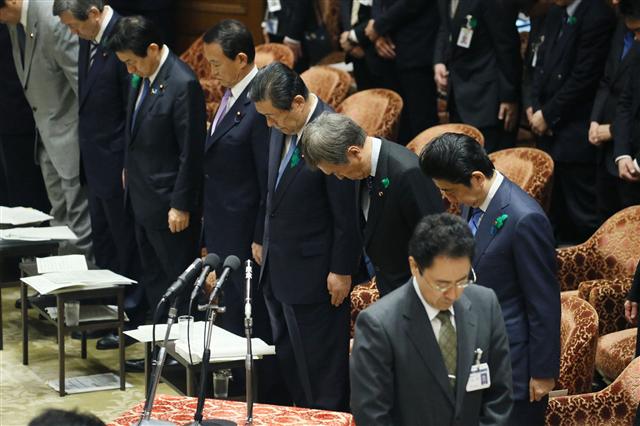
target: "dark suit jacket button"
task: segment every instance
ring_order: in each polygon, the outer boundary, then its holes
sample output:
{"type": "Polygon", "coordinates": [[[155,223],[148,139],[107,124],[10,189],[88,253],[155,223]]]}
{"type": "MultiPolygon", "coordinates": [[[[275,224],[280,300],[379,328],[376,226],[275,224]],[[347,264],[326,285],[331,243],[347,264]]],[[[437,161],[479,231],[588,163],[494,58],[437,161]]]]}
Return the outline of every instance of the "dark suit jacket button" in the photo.
{"type": "Polygon", "coordinates": [[[561,80],[562,78],[562,74],[558,74],[557,77],[558,80],[561,80]]]}
{"type": "Polygon", "coordinates": [[[205,179],[209,179],[209,175],[207,174],[204,175],[205,179]]]}
{"type": "Polygon", "coordinates": [[[272,218],[274,218],[276,216],[275,213],[271,213],[269,216],[272,218]]]}
{"type": "Polygon", "coordinates": [[[32,107],[32,111],[35,112],[37,111],[37,107],[32,107]]]}

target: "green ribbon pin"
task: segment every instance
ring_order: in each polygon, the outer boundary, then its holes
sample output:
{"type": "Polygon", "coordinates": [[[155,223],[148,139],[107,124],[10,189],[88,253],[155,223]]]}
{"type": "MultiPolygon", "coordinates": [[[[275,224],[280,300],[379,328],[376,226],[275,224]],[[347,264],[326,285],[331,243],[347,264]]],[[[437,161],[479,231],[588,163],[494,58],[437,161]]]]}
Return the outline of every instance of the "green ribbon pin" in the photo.
{"type": "Polygon", "coordinates": [[[383,187],[386,189],[389,187],[390,183],[390,181],[388,177],[384,177],[381,181],[383,187]]]}
{"type": "Polygon", "coordinates": [[[572,15],[567,18],[567,23],[570,25],[574,25],[577,21],[576,17],[572,15]]]}
{"type": "Polygon", "coordinates": [[[299,163],[301,158],[300,153],[299,147],[296,146],[296,147],[292,155],[290,162],[290,168],[292,168],[296,167],[299,163]]]}
{"type": "Polygon", "coordinates": [[[132,88],[137,89],[138,88],[140,84],[141,78],[140,76],[136,74],[132,74],[131,79],[131,86],[132,88]]]}
{"type": "Polygon", "coordinates": [[[502,214],[502,215],[496,218],[494,224],[492,231],[492,234],[494,234],[503,227],[506,222],[508,218],[508,214],[502,214]]]}

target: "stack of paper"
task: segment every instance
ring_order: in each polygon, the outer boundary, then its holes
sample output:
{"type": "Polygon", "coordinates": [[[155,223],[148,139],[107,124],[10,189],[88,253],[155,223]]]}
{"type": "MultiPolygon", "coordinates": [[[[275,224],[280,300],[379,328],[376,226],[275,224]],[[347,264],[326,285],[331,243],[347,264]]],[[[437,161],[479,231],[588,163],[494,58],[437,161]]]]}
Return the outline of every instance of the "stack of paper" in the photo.
{"type": "MultiPolygon", "coordinates": [[[[80,303],[80,312],[79,321],[80,323],[98,321],[114,321],[118,319],[118,311],[116,305],[89,305],[80,303]]],[[[46,307],[45,310],[52,320],[57,320],[57,307],[46,307]]],[[[125,321],[128,321],[128,319],[125,312],[125,321]]]]}
{"type": "MultiPolygon", "coordinates": [[[[116,389],[120,388],[120,378],[113,373],[103,373],[105,374],[100,374],[70,378],[65,378],[65,392],[69,394],[116,389]]],[[[51,380],[45,383],[59,393],[59,380],[51,380]]],[[[133,386],[129,383],[125,381],[125,388],[130,388],[133,386]]]]}
{"type": "Polygon", "coordinates": [[[11,240],[36,241],[63,240],[76,240],[77,236],[66,226],[56,226],[52,227],[23,227],[0,230],[0,239],[11,240]]]}
{"type": "Polygon", "coordinates": [[[36,264],[38,273],[42,274],[50,272],[79,271],[85,271],[89,269],[84,255],[65,255],[63,256],[51,256],[43,258],[36,258],[36,264]]]}
{"type": "Polygon", "coordinates": [[[10,207],[0,206],[0,224],[21,225],[25,224],[38,223],[52,219],[53,217],[38,210],[32,208],[18,207],[8,208],[10,207]]]}
{"type": "Polygon", "coordinates": [[[33,288],[41,294],[48,294],[56,292],[85,290],[112,287],[116,285],[126,285],[136,283],[136,281],[115,273],[109,270],[86,270],[87,271],[52,272],[29,277],[21,278],[21,280],[33,288]]]}

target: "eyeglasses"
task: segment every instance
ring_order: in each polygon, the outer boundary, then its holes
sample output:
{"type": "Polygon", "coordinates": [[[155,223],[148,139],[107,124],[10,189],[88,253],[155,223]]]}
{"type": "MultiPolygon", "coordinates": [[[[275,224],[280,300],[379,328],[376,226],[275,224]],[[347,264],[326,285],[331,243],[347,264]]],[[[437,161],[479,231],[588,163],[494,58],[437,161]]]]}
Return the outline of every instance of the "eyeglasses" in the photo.
{"type": "Polygon", "coordinates": [[[475,272],[473,268],[471,268],[471,272],[472,278],[470,279],[466,279],[456,283],[443,285],[433,284],[427,280],[425,280],[431,287],[440,292],[443,293],[455,287],[457,289],[463,289],[470,285],[476,284],[476,276],[475,272]]]}

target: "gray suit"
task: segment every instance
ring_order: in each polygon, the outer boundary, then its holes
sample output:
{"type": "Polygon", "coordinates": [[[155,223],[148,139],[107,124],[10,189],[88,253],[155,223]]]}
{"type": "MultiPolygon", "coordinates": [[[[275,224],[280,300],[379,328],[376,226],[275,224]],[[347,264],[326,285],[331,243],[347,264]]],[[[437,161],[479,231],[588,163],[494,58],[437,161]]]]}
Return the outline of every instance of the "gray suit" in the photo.
{"type": "Polygon", "coordinates": [[[31,0],[28,4],[27,21],[25,32],[24,65],[21,56],[16,25],[8,25],[13,52],[14,63],[27,100],[32,109],[41,144],[36,147],[37,156],[41,167],[52,209],[55,224],[66,224],[80,237],[75,245],[84,252],[90,252],[90,224],[86,196],[81,188],[79,174],[78,114],[77,81],[78,40],[53,14],[53,0],[31,0]]]}
{"type": "Polygon", "coordinates": [[[512,405],[511,372],[508,344],[505,328],[497,299],[493,291],[476,285],[469,286],[454,305],[457,339],[457,381],[455,395],[450,386],[441,352],[425,309],[410,282],[392,292],[362,312],[357,318],[354,345],[351,357],[351,410],[358,425],[432,425],[436,426],[455,425],[498,425],[507,424],[512,405]],[[465,389],[476,348],[483,349],[481,361],[489,364],[491,376],[491,388],[469,392],[465,389]]]}

